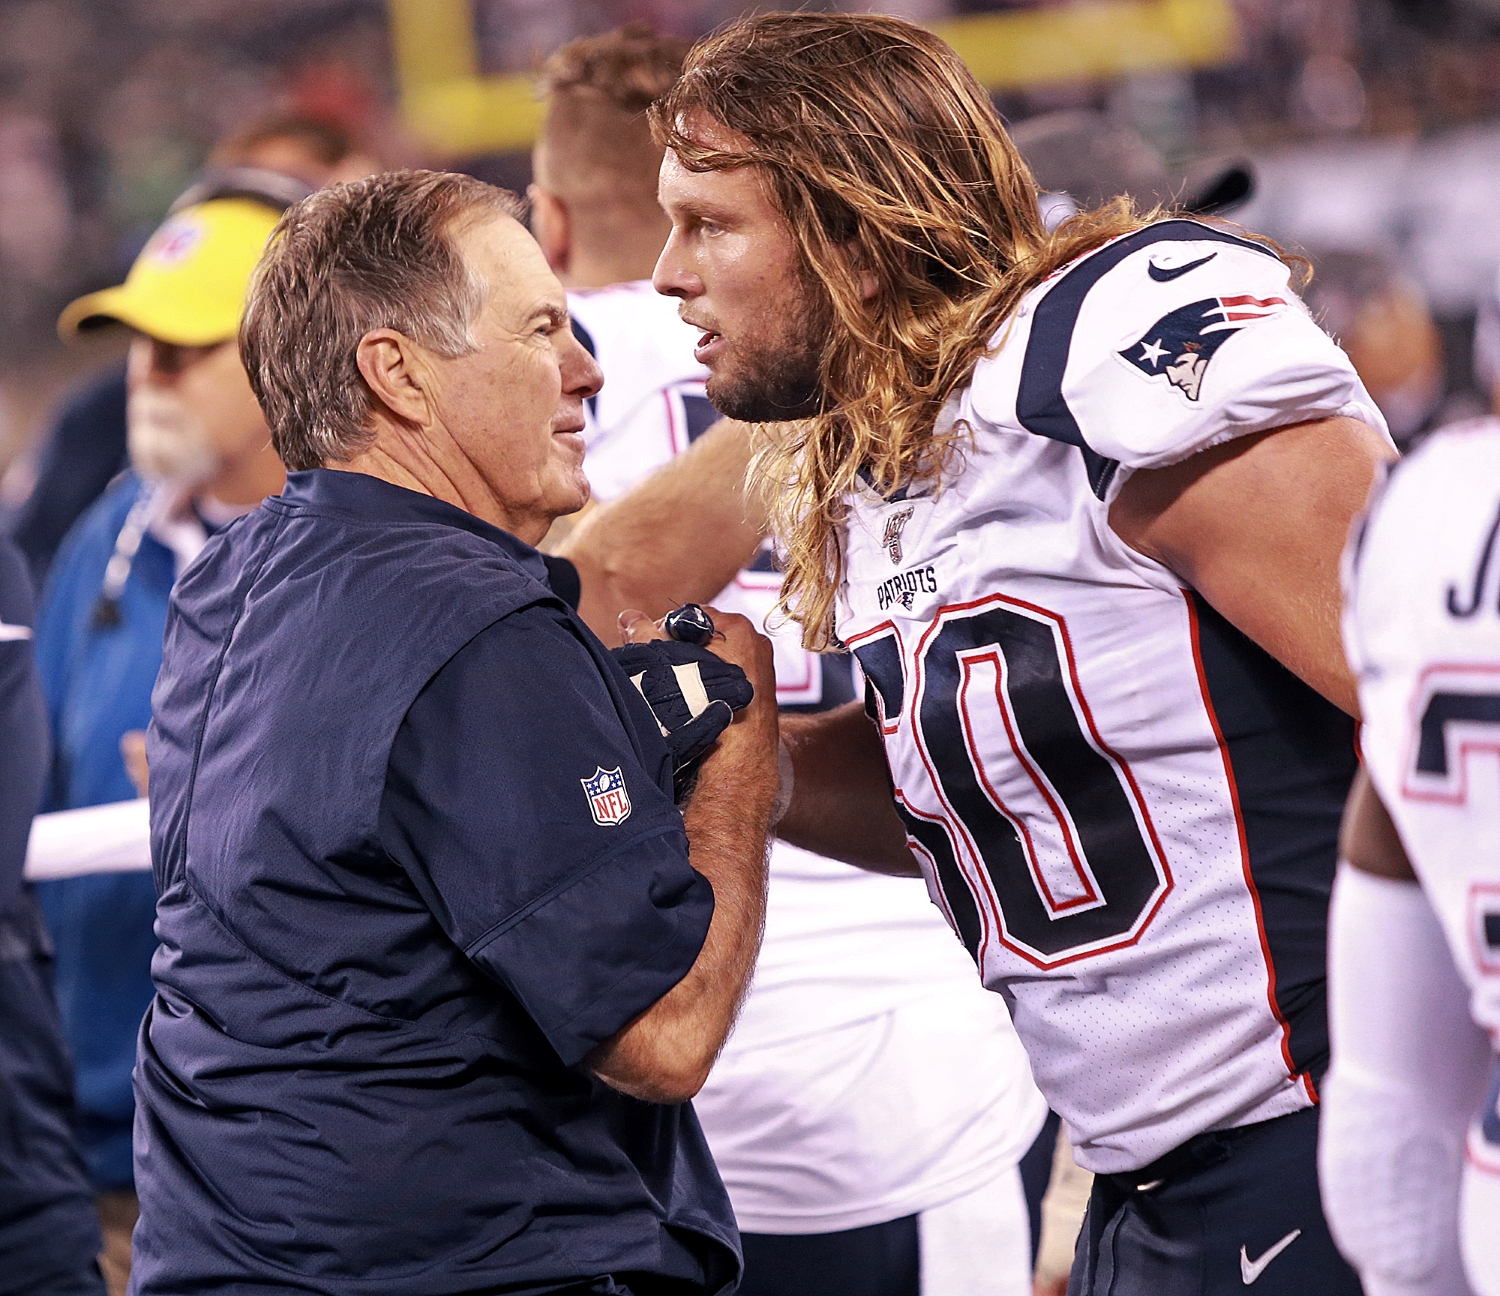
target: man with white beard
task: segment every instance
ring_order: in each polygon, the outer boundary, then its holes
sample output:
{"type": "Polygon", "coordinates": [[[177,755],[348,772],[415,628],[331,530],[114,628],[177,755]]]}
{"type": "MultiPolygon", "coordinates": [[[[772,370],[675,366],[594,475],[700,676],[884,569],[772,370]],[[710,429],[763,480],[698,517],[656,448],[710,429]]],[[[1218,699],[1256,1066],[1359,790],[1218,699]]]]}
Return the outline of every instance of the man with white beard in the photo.
{"type": "Polygon", "coordinates": [[[149,861],[142,768],[132,776],[126,751],[149,721],[171,586],[211,533],[282,489],[286,477],[238,356],[236,335],[250,275],[286,202],[275,195],[233,189],[177,209],[146,244],[123,285],[84,297],[66,309],[58,325],[64,336],[95,325],[120,322],[135,331],[129,354],[128,442],[132,467],[74,524],[52,569],[36,624],[35,649],[52,727],[54,757],[43,810],[69,814],[40,817],[27,867],[42,904],[57,952],[57,989],[65,1035],[77,1065],[77,1132],[99,1200],[106,1237],[104,1267],[112,1292],[124,1290],[135,1207],[131,1167],[132,1075],[137,1028],[153,993],[150,971],[156,896],[149,871],[94,871],[149,861]]]}

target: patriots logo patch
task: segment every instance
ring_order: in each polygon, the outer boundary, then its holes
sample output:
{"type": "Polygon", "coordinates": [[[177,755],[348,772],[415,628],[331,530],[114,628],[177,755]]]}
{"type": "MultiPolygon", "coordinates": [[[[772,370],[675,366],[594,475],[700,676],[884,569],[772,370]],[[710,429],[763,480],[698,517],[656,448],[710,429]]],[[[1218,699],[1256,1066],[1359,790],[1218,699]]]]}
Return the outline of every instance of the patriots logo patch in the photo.
{"type": "Polygon", "coordinates": [[[580,780],[588,799],[593,819],[600,826],[612,826],[620,823],[629,817],[632,808],[621,767],[606,770],[597,766],[594,775],[580,780]]]}
{"type": "Polygon", "coordinates": [[[1170,385],[1182,391],[1188,400],[1197,402],[1210,360],[1227,339],[1247,323],[1268,316],[1287,304],[1279,297],[1265,299],[1243,296],[1204,299],[1180,308],[1163,317],[1138,341],[1118,352],[1121,358],[1148,377],[1164,377],[1170,385]]]}
{"type": "Polygon", "coordinates": [[[904,529],[914,513],[914,507],[908,507],[888,517],[884,530],[882,543],[893,565],[900,566],[903,556],[901,537],[904,529]]]}

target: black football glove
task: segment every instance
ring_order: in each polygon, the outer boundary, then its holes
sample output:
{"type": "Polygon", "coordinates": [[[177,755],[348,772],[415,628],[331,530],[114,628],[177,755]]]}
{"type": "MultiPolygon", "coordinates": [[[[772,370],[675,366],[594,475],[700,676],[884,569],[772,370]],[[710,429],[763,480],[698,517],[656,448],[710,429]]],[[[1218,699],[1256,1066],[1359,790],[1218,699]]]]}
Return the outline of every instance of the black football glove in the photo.
{"type": "Polygon", "coordinates": [[[699,763],[733,719],[733,714],[753,700],[753,687],[741,668],[698,646],[673,640],[654,640],[612,649],[614,657],[650,706],[672,756],[674,775],[674,796],[679,805],[691,792],[699,763]]]}

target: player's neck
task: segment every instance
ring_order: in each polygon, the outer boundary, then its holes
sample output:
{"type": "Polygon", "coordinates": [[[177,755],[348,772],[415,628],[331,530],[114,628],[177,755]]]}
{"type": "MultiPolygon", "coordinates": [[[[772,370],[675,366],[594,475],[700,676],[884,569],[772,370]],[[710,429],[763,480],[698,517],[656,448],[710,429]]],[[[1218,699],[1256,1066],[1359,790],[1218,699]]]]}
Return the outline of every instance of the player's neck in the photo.
{"type": "Polygon", "coordinates": [[[559,271],[559,278],[565,287],[575,289],[603,288],[614,284],[651,278],[668,230],[655,227],[627,228],[616,222],[603,229],[576,231],[568,251],[566,267],[559,271]]]}

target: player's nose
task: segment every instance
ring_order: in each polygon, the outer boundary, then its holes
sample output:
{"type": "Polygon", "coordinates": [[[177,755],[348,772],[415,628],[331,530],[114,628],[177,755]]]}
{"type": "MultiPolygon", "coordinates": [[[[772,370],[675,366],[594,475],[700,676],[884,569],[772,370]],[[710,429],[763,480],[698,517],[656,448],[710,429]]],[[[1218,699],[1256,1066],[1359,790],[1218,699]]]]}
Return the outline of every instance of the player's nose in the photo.
{"type": "Polygon", "coordinates": [[[678,231],[674,228],[660,254],[652,276],[652,283],[658,293],[684,300],[689,300],[702,294],[704,289],[701,277],[687,265],[678,231]]]}

